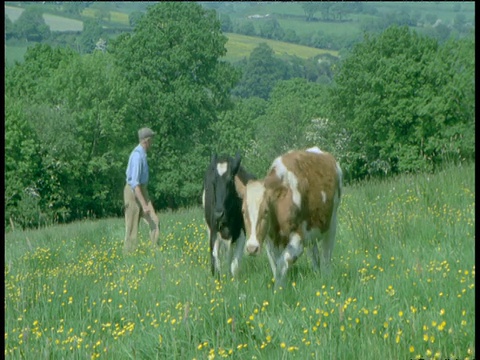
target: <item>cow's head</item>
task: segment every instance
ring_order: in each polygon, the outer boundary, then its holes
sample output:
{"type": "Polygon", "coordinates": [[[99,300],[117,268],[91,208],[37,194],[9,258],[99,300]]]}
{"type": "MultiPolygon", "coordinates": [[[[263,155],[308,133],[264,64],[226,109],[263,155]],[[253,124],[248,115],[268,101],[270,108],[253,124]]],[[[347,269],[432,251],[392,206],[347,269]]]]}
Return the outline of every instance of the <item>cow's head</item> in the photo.
{"type": "Polygon", "coordinates": [[[247,252],[251,255],[255,255],[259,253],[263,242],[268,233],[270,222],[269,215],[270,209],[267,192],[263,181],[251,180],[244,186],[241,182],[237,181],[236,184],[237,191],[242,200],[242,211],[245,225],[246,247],[247,252]]]}
{"type": "Polygon", "coordinates": [[[215,206],[213,214],[215,224],[222,237],[225,239],[230,239],[230,230],[228,226],[228,216],[231,208],[235,206],[235,203],[238,199],[235,187],[235,176],[239,170],[241,159],[239,152],[237,152],[234,158],[224,156],[218,157],[214,154],[211,161],[215,174],[213,182],[213,187],[215,199],[215,206]]]}

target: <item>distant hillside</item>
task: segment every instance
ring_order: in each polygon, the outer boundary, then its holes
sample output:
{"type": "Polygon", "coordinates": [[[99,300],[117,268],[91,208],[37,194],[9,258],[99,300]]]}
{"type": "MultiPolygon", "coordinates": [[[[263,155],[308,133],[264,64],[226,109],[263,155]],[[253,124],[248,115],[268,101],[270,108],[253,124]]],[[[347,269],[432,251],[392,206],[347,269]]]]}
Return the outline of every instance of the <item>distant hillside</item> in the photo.
{"type": "Polygon", "coordinates": [[[323,54],[329,54],[338,57],[338,51],[320,49],[294,44],[273,40],[266,39],[258,37],[248,36],[231,33],[225,33],[229,40],[226,45],[227,51],[226,60],[234,62],[249,56],[253,49],[261,43],[265,43],[272,48],[276,55],[280,56],[288,55],[306,59],[323,54]]]}

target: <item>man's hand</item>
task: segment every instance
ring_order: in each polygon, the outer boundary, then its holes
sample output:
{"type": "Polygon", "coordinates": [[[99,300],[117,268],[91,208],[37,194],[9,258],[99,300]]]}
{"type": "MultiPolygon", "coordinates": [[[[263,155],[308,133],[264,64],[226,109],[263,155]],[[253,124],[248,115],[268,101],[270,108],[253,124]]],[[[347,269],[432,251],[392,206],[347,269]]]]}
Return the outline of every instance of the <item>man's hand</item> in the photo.
{"type": "Polygon", "coordinates": [[[137,198],[142,205],[142,209],[144,213],[144,214],[148,215],[150,212],[150,208],[143,195],[141,191],[140,186],[136,186],[138,187],[135,187],[135,194],[137,198]]]}
{"type": "Polygon", "coordinates": [[[147,216],[150,212],[150,206],[149,208],[148,204],[144,204],[143,207],[143,211],[147,216]]]}

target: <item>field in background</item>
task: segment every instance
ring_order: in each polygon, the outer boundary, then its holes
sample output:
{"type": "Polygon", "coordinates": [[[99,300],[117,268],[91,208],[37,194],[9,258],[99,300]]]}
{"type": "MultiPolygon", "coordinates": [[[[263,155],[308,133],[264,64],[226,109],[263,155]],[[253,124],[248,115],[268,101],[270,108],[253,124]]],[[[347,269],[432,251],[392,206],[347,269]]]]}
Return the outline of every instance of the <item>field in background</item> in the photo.
{"type": "MultiPolygon", "coordinates": [[[[51,31],[83,31],[83,22],[78,20],[60,16],[44,13],[43,16],[45,23],[49,26],[51,31]]],[[[9,6],[5,6],[5,12],[8,16],[12,22],[15,22],[24,10],[23,8],[9,6]]]]}
{"type": "Polygon", "coordinates": [[[335,56],[339,56],[337,51],[325,50],[299,45],[273,40],[237,34],[231,33],[224,34],[228,37],[228,41],[226,45],[227,51],[226,60],[233,62],[237,61],[249,56],[253,49],[261,43],[265,43],[272,48],[276,55],[281,57],[285,55],[296,56],[305,59],[314,57],[314,56],[328,53],[335,56]]]}
{"type": "Polygon", "coordinates": [[[402,359],[425,358],[475,359],[475,168],[473,164],[465,167],[451,167],[434,175],[404,175],[385,181],[377,181],[346,187],[339,211],[339,227],[337,241],[333,254],[333,266],[329,274],[313,274],[306,253],[289,272],[287,289],[273,293],[272,275],[265,254],[258,258],[244,257],[237,280],[224,274],[218,282],[211,277],[206,233],[201,208],[161,214],[161,247],[155,251],[149,247],[146,225],[140,224],[141,246],[133,255],[122,255],[124,228],[123,219],[80,222],[33,231],[16,231],[5,235],[5,351],[6,358],[77,358],[210,359],[216,358],[275,359],[402,359]]]}
{"type": "MultiPolygon", "coordinates": [[[[275,13],[280,15],[278,20],[283,29],[294,29],[298,35],[312,34],[320,31],[328,35],[341,36],[351,34],[362,34],[361,22],[369,19],[373,21],[375,17],[371,15],[349,15],[352,21],[340,23],[319,22],[308,22],[304,21],[305,14],[300,4],[292,4],[281,2],[234,2],[229,4],[230,10],[228,14],[233,21],[246,21],[248,16],[256,14],[264,15],[275,13]]],[[[242,59],[250,54],[251,50],[261,42],[265,42],[274,49],[277,55],[289,54],[304,58],[308,58],[326,52],[338,56],[338,52],[319,49],[265,39],[234,34],[226,34],[229,38],[227,45],[228,52],[225,59],[234,62],[242,59]]],[[[475,6],[473,2],[438,2],[432,3],[372,2],[380,11],[393,12],[403,9],[420,12],[423,18],[428,14],[435,14],[446,23],[450,25],[457,14],[464,14],[467,22],[473,22],[475,6]]],[[[106,13],[109,20],[112,24],[128,26],[130,12],[146,9],[151,3],[137,2],[112,3],[112,10],[106,13]]],[[[54,15],[44,14],[45,21],[53,31],[81,31],[84,25],[81,21],[54,15]]],[[[12,49],[9,43],[6,47],[7,64],[11,64],[16,60],[22,60],[24,56],[18,57],[20,53],[25,52],[25,48],[12,49]]],[[[12,21],[16,20],[23,9],[12,6],[5,6],[5,11],[12,21]]],[[[97,17],[102,10],[96,8],[92,6],[83,11],[84,16],[93,18],[97,17]]],[[[254,25],[258,31],[264,20],[254,20],[254,25]]],[[[317,13],[316,17],[321,17],[321,13],[317,13]]],[[[46,4],[46,10],[51,5],[46,4]]]]}
{"type": "MultiPolygon", "coordinates": [[[[109,11],[107,16],[110,18],[106,19],[101,19],[103,20],[107,20],[114,23],[125,25],[129,26],[129,16],[128,14],[116,11],[109,11]]],[[[88,17],[98,19],[100,13],[102,12],[98,9],[91,8],[87,8],[82,11],[82,15],[88,17]]]]}

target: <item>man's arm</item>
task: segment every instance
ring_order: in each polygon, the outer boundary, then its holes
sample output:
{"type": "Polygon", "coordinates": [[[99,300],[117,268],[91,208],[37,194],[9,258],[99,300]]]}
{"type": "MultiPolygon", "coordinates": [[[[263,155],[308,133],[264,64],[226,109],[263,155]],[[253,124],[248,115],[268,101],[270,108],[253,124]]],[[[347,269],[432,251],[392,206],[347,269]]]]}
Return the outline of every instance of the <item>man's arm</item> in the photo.
{"type": "Polygon", "coordinates": [[[142,206],[143,210],[144,213],[147,214],[150,212],[150,208],[149,208],[147,203],[142,193],[139,185],[137,185],[134,190],[134,192],[137,198],[140,202],[142,206]]]}

